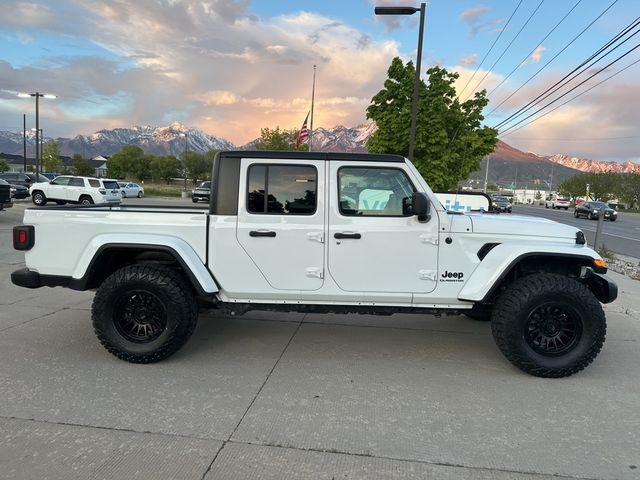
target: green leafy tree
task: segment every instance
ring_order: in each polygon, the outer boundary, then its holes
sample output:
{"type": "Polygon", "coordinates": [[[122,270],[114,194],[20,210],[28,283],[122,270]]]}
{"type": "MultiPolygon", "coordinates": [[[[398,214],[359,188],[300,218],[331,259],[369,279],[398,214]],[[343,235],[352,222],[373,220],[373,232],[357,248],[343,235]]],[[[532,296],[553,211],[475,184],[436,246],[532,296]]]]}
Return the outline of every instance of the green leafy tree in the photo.
{"type": "Polygon", "coordinates": [[[622,202],[626,204],[628,208],[634,208],[640,201],[640,173],[628,173],[626,174],[619,174],[619,181],[616,190],[616,194],[622,202]]]}
{"type": "Polygon", "coordinates": [[[9,166],[7,162],[5,160],[1,159],[0,160],[0,172],[6,172],[9,170],[9,166]]]}
{"type": "Polygon", "coordinates": [[[274,130],[267,127],[261,129],[261,133],[260,138],[256,140],[255,146],[255,150],[283,151],[308,151],[308,145],[305,143],[301,143],[296,147],[296,141],[299,131],[295,129],[281,130],[278,125],[274,130]]]}
{"type": "Polygon", "coordinates": [[[613,173],[586,173],[587,182],[590,186],[590,193],[592,198],[604,201],[608,201],[615,197],[615,193],[618,188],[618,184],[619,178],[617,174],[613,173]]]}
{"type": "Polygon", "coordinates": [[[206,156],[197,152],[189,151],[183,157],[184,167],[186,168],[187,178],[191,179],[195,183],[198,179],[208,178],[211,174],[211,161],[204,157],[206,156]]]}
{"type": "Polygon", "coordinates": [[[58,143],[52,140],[50,140],[44,145],[42,155],[42,160],[44,168],[47,172],[59,172],[63,165],[63,161],[60,157],[60,151],[58,143]]]}
{"type": "Polygon", "coordinates": [[[115,178],[124,178],[128,176],[134,176],[141,182],[149,173],[148,158],[145,158],[144,152],[140,147],[133,145],[126,145],[113,155],[107,162],[107,176],[115,178]]]}
{"type": "Polygon", "coordinates": [[[587,183],[589,183],[586,177],[586,174],[579,174],[573,176],[566,179],[558,185],[558,192],[563,195],[571,198],[582,197],[586,196],[586,187],[587,183]]]}
{"type": "Polygon", "coordinates": [[[150,163],[151,171],[153,177],[162,179],[169,184],[173,178],[180,176],[182,164],[175,156],[157,156],[152,158],[150,163]]]}
{"type": "MultiPolygon", "coordinates": [[[[459,181],[468,177],[470,173],[479,169],[481,158],[492,152],[497,142],[497,130],[482,125],[482,110],[488,103],[485,90],[479,92],[463,103],[457,98],[454,83],[459,75],[440,67],[434,67],[427,70],[428,82],[420,81],[417,118],[416,142],[414,163],[433,189],[446,189],[455,187],[459,181]]],[[[383,89],[376,94],[367,110],[367,117],[375,121],[378,129],[369,139],[367,145],[369,151],[375,153],[392,153],[407,156],[409,148],[409,134],[415,69],[412,62],[405,64],[397,57],[392,60],[383,89]]]]}
{"type": "Polygon", "coordinates": [[[74,154],[73,159],[74,171],[75,175],[82,176],[90,176],[95,175],[95,170],[89,161],[85,159],[79,154],[74,154]]]}

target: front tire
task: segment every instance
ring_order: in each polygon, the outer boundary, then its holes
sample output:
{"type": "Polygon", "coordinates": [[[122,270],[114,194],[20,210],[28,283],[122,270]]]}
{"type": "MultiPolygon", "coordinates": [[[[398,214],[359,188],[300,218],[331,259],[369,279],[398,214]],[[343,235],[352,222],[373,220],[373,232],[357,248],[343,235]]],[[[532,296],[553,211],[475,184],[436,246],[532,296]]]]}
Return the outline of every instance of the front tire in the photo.
{"type": "Polygon", "coordinates": [[[118,270],[105,280],[96,293],[92,307],[92,318],[95,333],[104,347],[114,356],[132,363],[154,363],[169,357],[181,348],[191,336],[197,323],[197,303],[191,288],[179,273],[169,267],[153,265],[132,265],[118,270]]]}
{"type": "Polygon", "coordinates": [[[142,191],[139,191],[137,195],[138,198],[142,198],[143,196],[143,195],[142,191]]]}
{"type": "Polygon", "coordinates": [[[492,317],[492,331],[496,344],[510,362],[525,372],[538,377],[557,378],[569,376],[582,370],[594,360],[602,348],[606,332],[606,319],[600,303],[588,288],[576,280],[559,274],[539,273],[520,278],[498,298],[495,304],[492,317]]]}
{"type": "Polygon", "coordinates": [[[45,206],[47,202],[47,199],[45,195],[42,191],[34,191],[32,195],[32,202],[37,206],[45,206]]]}
{"type": "Polygon", "coordinates": [[[577,218],[579,217],[578,211],[576,210],[574,210],[574,217],[577,218]]]}

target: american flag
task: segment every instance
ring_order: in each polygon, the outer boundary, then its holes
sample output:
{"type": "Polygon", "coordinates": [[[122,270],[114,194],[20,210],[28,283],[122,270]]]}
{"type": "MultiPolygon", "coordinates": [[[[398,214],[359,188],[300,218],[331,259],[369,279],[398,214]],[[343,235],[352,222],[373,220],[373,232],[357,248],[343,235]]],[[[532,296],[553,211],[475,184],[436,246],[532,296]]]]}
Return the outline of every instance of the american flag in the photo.
{"type": "Polygon", "coordinates": [[[303,139],[308,137],[309,135],[307,123],[310,112],[309,111],[306,117],[299,132],[295,143],[296,147],[303,141],[303,139]]]}

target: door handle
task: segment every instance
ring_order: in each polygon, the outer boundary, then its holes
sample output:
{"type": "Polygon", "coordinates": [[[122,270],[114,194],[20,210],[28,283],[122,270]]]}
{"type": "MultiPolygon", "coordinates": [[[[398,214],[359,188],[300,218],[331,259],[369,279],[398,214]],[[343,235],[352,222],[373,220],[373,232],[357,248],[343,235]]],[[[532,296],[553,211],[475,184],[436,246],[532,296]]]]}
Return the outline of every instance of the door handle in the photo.
{"type": "Polygon", "coordinates": [[[250,231],[249,233],[250,237],[276,237],[276,232],[274,231],[250,231]]]}
{"type": "Polygon", "coordinates": [[[335,233],[333,238],[340,239],[361,239],[361,234],[359,233],[335,233]]]}

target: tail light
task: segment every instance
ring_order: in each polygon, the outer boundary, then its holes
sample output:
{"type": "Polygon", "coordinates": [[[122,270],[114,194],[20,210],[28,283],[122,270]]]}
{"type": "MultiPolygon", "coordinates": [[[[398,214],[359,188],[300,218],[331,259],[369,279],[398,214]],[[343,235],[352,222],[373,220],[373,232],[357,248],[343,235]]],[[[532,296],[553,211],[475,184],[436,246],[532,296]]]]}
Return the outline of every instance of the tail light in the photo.
{"type": "Polygon", "coordinates": [[[28,226],[15,226],[13,229],[13,244],[15,250],[20,250],[24,251],[29,250],[34,246],[35,238],[35,231],[34,226],[26,225],[28,226]]]}

